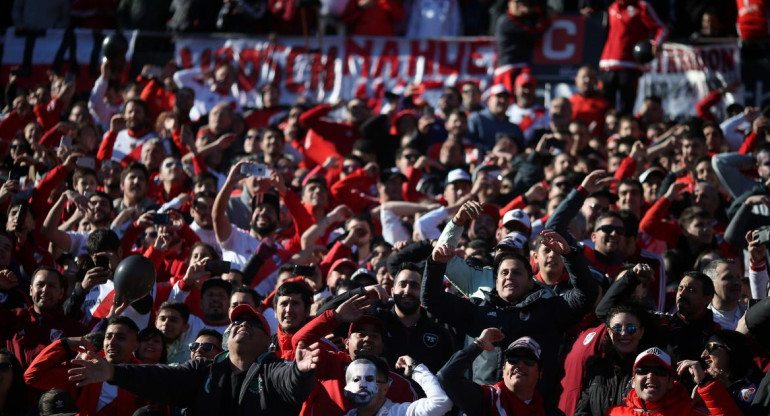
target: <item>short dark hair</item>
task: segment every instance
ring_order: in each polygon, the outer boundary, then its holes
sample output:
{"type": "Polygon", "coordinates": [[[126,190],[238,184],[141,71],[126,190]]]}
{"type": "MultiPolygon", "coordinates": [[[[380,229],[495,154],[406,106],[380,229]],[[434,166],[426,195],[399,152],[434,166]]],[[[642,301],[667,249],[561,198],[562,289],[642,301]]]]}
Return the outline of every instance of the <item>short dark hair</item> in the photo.
{"type": "Polygon", "coordinates": [[[138,336],[137,337],[138,341],[146,341],[156,336],[160,338],[162,345],[162,351],[159,362],[162,364],[166,364],[168,359],[167,354],[168,345],[166,339],[163,334],[160,330],[153,326],[148,326],[138,332],[138,336]]]}
{"type": "Polygon", "coordinates": [[[311,308],[313,294],[309,287],[303,283],[296,281],[286,281],[278,288],[274,297],[273,302],[274,307],[276,308],[279,297],[294,294],[299,294],[306,308],[311,308]]]}
{"type": "Polygon", "coordinates": [[[373,355],[365,354],[357,354],[356,359],[351,364],[361,361],[362,364],[368,362],[372,364],[376,367],[376,371],[378,375],[387,377],[388,379],[390,376],[390,371],[388,366],[385,361],[378,357],[373,355]]]}
{"type": "Polygon", "coordinates": [[[496,281],[497,275],[500,267],[504,260],[516,260],[522,263],[527,271],[528,275],[531,277],[534,275],[531,264],[530,265],[529,260],[524,258],[521,254],[514,252],[507,251],[503,251],[494,258],[493,267],[493,276],[496,281]]]}
{"type": "Polygon", "coordinates": [[[196,193],[194,196],[193,201],[197,200],[199,198],[207,198],[216,199],[216,195],[217,196],[214,192],[210,191],[203,191],[196,193]]]}
{"type": "Polygon", "coordinates": [[[94,255],[101,252],[113,252],[117,253],[119,251],[121,243],[119,238],[115,232],[110,229],[100,228],[91,232],[88,237],[86,243],[86,249],[89,255],[94,255]]]}
{"type": "Polygon", "coordinates": [[[181,315],[184,322],[186,323],[189,321],[190,311],[189,307],[184,302],[176,301],[164,301],[158,309],[158,313],[165,309],[175,310],[181,315]]]}
{"type": "Polygon", "coordinates": [[[140,331],[136,323],[130,318],[126,316],[114,316],[108,320],[108,326],[115,325],[123,325],[129,328],[134,333],[138,341],[138,336],[140,331]]]}
{"type": "Polygon", "coordinates": [[[255,305],[260,305],[258,304],[262,301],[262,297],[253,289],[247,286],[240,286],[242,287],[234,288],[231,294],[231,296],[236,293],[245,293],[251,296],[253,300],[255,305]]]}
{"type": "Polygon", "coordinates": [[[705,296],[713,296],[715,293],[714,285],[710,277],[703,273],[695,271],[691,271],[684,273],[684,277],[689,277],[697,281],[700,281],[702,285],[702,291],[705,296]]]}
{"type": "Polygon", "coordinates": [[[218,181],[217,177],[212,173],[208,171],[203,171],[196,175],[193,180],[193,183],[196,184],[202,183],[208,180],[214,181],[215,185],[215,187],[218,181]]]}
{"type": "Polygon", "coordinates": [[[685,228],[691,224],[695,219],[702,219],[708,222],[713,221],[713,216],[707,211],[703,208],[698,206],[690,206],[682,211],[679,220],[679,224],[681,228],[685,228]]]}
{"type": "Polygon", "coordinates": [[[59,281],[60,286],[64,289],[68,288],[67,287],[66,281],[63,275],[57,268],[49,266],[40,266],[32,273],[32,282],[34,282],[35,277],[38,273],[42,271],[46,271],[52,273],[56,275],[59,281]]]}
{"type": "Polygon", "coordinates": [[[223,335],[217,331],[213,329],[209,328],[204,328],[199,331],[196,335],[196,339],[201,336],[210,336],[215,338],[219,341],[220,345],[222,344],[223,340],[223,335]]]}
{"type": "Polygon", "coordinates": [[[422,274],[424,268],[420,268],[420,267],[417,263],[407,261],[400,264],[400,266],[398,272],[399,273],[404,270],[407,270],[418,273],[418,274],[422,274]]]}
{"type": "Polygon", "coordinates": [[[598,228],[602,220],[609,218],[617,219],[622,222],[624,223],[624,229],[625,227],[625,223],[623,217],[617,212],[613,211],[609,211],[600,215],[596,220],[594,224],[594,230],[595,232],[598,228]]]}
{"type": "Polygon", "coordinates": [[[143,173],[145,178],[145,182],[149,182],[149,176],[150,178],[149,172],[147,168],[144,164],[138,162],[134,162],[127,166],[121,173],[120,179],[121,183],[125,180],[125,178],[129,175],[131,171],[139,170],[143,173]]]}
{"type": "Polygon", "coordinates": [[[639,320],[642,327],[646,327],[653,323],[651,314],[646,306],[642,303],[631,301],[627,301],[615,305],[610,308],[606,316],[605,324],[609,327],[609,325],[611,318],[620,313],[626,313],[634,316],[639,320]]]}

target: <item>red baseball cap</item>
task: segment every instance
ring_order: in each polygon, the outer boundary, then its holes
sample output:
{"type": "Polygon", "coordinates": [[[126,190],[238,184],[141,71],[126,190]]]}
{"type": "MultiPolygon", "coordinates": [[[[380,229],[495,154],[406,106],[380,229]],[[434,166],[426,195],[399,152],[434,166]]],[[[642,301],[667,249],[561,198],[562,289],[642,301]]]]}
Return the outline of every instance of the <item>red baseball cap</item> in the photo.
{"type": "Polygon", "coordinates": [[[266,320],[261,313],[257,312],[253,307],[247,304],[240,304],[234,308],[230,313],[230,321],[233,322],[240,319],[245,319],[250,318],[258,320],[262,326],[262,330],[267,334],[270,335],[271,331],[269,326],[266,320]]]}

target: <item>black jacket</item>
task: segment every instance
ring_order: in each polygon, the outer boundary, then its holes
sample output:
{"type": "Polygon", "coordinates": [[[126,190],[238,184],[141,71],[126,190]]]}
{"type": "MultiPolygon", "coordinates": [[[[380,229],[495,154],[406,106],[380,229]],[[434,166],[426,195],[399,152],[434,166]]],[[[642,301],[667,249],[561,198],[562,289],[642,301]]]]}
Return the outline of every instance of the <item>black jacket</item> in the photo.
{"type": "Polygon", "coordinates": [[[615,353],[610,356],[594,356],[588,359],[585,366],[586,372],[583,383],[583,388],[573,416],[605,415],[611,407],[622,404],[631,387],[633,362],[634,356],[622,361],[615,353]]]}
{"type": "Polygon", "coordinates": [[[422,301],[427,310],[440,320],[454,326],[457,331],[476,338],[485,328],[496,327],[504,333],[505,339],[498,344],[502,346],[491,353],[484,352],[473,364],[473,380],[479,384],[496,384],[502,377],[503,349],[511,342],[525,335],[534,338],[542,348],[541,361],[543,372],[540,389],[547,403],[556,402],[558,395],[557,390],[562,371],[559,364],[559,351],[565,331],[580,320],[590,311],[598,292],[598,284],[591,274],[584,258],[573,249],[573,254],[564,257],[565,265],[570,275],[574,287],[570,296],[559,296],[548,287],[537,282],[529,293],[516,304],[509,304],[500,299],[495,292],[488,293],[485,299],[464,299],[444,291],[443,280],[446,264],[436,263],[429,259],[423,279],[422,290],[422,301]]]}
{"type": "Polygon", "coordinates": [[[192,360],[175,367],[164,365],[117,365],[111,383],[134,393],[138,396],[157,403],[168,404],[187,408],[187,415],[223,415],[222,401],[231,401],[231,407],[238,410],[231,416],[280,415],[290,415],[298,413],[302,403],[309,395],[314,385],[315,372],[301,372],[295,363],[282,360],[271,353],[262,354],[251,366],[247,372],[236,398],[230,390],[231,367],[228,352],[222,352],[214,360],[202,359],[192,360]]]}

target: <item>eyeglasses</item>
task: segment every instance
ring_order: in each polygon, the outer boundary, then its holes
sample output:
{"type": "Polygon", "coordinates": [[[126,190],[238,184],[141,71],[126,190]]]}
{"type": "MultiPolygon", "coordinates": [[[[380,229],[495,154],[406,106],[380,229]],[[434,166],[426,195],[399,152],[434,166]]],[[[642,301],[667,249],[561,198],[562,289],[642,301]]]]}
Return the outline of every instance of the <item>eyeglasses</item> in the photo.
{"type": "Polygon", "coordinates": [[[616,324],[618,325],[615,325],[610,328],[613,333],[617,335],[621,335],[625,330],[625,334],[629,335],[633,335],[637,332],[639,328],[634,324],[627,324],[624,328],[624,326],[620,324],[616,324]]]}
{"type": "Polygon", "coordinates": [[[6,372],[11,370],[12,368],[12,363],[10,362],[4,362],[0,363],[0,372],[6,372]]]}
{"type": "Polygon", "coordinates": [[[263,327],[260,321],[256,319],[237,319],[233,321],[232,320],[232,325],[235,326],[239,326],[243,324],[243,323],[247,323],[249,326],[257,328],[261,328],[263,327]]]}
{"type": "Polygon", "coordinates": [[[181,167],[181,163],[175,161],[171,161],[164,164],[164,166],[165,168],[169,169],[175,166],[177,167],[181,167]]]}
{"type": "Polygon", "coordinates": [[[108,206],[110,205],[110,202],[106,200],[100,199],[96,199],[94,200],[89,200],[88,203],[91,206],[97,206],[101,205],[108,206]]]}
{"type": "Polygon", "coordinates": [[[507,356],[506,361],[511,365],[517,365],[521,362],[528,366],[534,366],[536,362],[537,361],[533,358],[529,357],[515,356],[507,356]]]}
{"type": "Polygon", "coordinates": [[[152,238],[157,238],[158,234],[157,232],[153,231],[154,232],[146,233],[145,236],[152,238]]]}
{"type": "Polygon", "coordinates": [[[258,135],[247,135],[245,138],[245,140],[254,140],[258,139],[258,135]]]}
{"type": "Polygon", "coordinates": [[[570,183],[566,181],[561,181],[553,184],[554,187],[562,188],[563,187],[569,187],[570,185],[570,183]]]}
{"type": "Polygon", "coordinates": [[[597,228],[597,231],[601,231],[605,233],[610,234],[615,231],[617,234],[623,234],[624,228],[620,226],[603,225],[597,228]]]}
{"type": "Polygon", "coordinates": [[[713,354],[715,350],[720,349],[724,349],[722,350],[728,351],[728,348],[725,346],[717,343],[711,342],[713,343],[708,343],[705,348],[706,350],[709,354],[713,354]]]}
{"type": "Polygon", "coordinates": [[[660,376],[661,377],[669,375],[670,373],[668,370],[662,367],[655,366],[651,367],[645,367],[639,366],[634,371],[636,375],[647,375],[651,373],[656,376],[660,376]]]}
{"type": "Polygon", "coordinates": [[[215,344],[207,342],[200,343],[198,342],[193,342],[189,344],[189,348],[191,352],[195,352],[199,350],[199,348],[202,352],[207,353],[212,351],[216,346],[215,344]]]}
{"type": "Polygon", "coordinates": [[[404,154],[403,153],[402,158],[410,160],[415,160],[419,158],[421,156],[418,154],[404,154]]]}

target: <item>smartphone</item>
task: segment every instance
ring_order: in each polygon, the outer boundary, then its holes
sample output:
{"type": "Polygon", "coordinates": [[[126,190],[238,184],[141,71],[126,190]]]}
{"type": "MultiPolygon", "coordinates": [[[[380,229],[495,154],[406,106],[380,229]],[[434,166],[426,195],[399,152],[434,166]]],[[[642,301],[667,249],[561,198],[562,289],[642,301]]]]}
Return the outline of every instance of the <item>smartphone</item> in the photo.
{"type": "Polygon", "coordinates": [[[103,255],[97,255],[95,259],[95,265],[96,267],[100,267],[106,270],[110,270],[110,264],[109,259],[107,256],[103,255]]]}
{"type": "Polygon", "coordinates": [[[10,171],[9,175],[9,179],[12,180],[19,180],[23,177],[27,176],[29,171],[29,167],[27,166],[13,166],[10,171]]]}
{"type": "Polygon", "coordinates": [[[430,106],[426,106],[423,111],[424,116],[432,118],[436,117],[435,116],[435,110],[434,108],[430,106]]]}
{"type": "Polygon", "coordinates": [[[63,135],[60,142],[59,147],[71,147],[72,145],[72,140],[69,136],[65,135],[63,135]]]}
{"type": "Polygon", "coordinates": [[[306,276],[311,277],[313,276],[315,272],[315,267],[313,266],[297,265],[294,266],[293,275],[296,276],[306,276]]]}
{"type": "Polygon", "coordinates": [[[156,214],[152,214],[152,221],[157,225],[170,225],[171,221],[170,214],[158,213],[154,213],[156,214]]]}
{"type": "Polygon", "coordinates": [[[266,178],[269,177],[270,169],[266,165],[258,163],[246,163],[241,166],[240,172],[243,174],[256,177],[262,177],[266,178]]]}
{"type": "Polygon", "coordinates": [[[230,272],[231,268],[231,263],[227,261],[210,260],[206,261],[205,270],[215,275],[221,275],[230,272]]]}
{"type": "Polygon", "coordinates": [[[80,157],[76,160],[76,164],[78,167],[87,168],[93,170],[95,170],[95,166],[96,166],[94,157],[87,156],[85,157],[80,157]]]}
{"type": "Polygon", "coordinates": [[[768,227],[761,227],[753,232],[753,236],[755,240],[756,238],[761,246],[763,244],[767,245],[770,241],[770,228],[768,227]]]}

